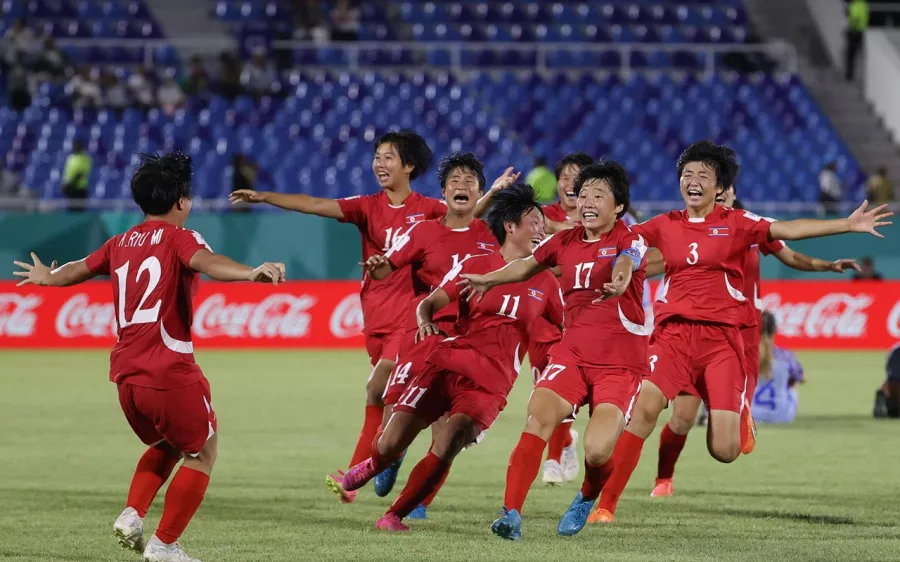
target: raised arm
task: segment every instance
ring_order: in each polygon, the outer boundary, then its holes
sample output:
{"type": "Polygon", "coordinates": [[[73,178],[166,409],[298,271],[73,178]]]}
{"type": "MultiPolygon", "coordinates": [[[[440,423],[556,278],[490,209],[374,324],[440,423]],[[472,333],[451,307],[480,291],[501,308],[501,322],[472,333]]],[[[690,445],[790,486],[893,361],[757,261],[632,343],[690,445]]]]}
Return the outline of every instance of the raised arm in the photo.
{"type": "Polygon", "coordinates": [[[853,269],[860,271],[860,268],[854,259],[840,259],[833,261],[829,261],[805,255],[786,246],[782,250],[775,253],[776,258],[787,266],[794,269],[802,271],[812,271],[819,272],[830,271],[838,273],[843,273],[848,270],[853,269]]]}
{"type": "Polygon", "coordinates": [[[85,259],[67,263],[57,269],[55,261],[49,267],[42,263],[36,254],[32,251],[31,256],[33,264],[18,261],[14,261],[15,266],[21,267],[23,271],[14,271],[13,275],[24,278],[17,286],[32,284],[40,286],[64,287],[78,284],[91,279],[97,275],[88,268],[85,259]]]}
{"type": "Polygon", "coordinates": [[[311,214],[327,218],[343,219],[344,215],[338,202],[333,199],[321,198],[303,194],[287,194],[250,190],[246,189],[233,191],[229,196],[229,201],[233,204],[242,202],[251,203],[264,203],[288,210],[307,214],[311,214]]]}
{"type": "Polygon", "coordinates": [[[275,285],[285,280],[285,267],[283,263],[266,262],[255,268],[239,263],[223,255],[214,253],[205,249],[200,249],[191,257],[189,265],[193,270],[204,274],[216,281],[236,281],[269,282],[275,285]]]}
{"type": "Polygon", "coordinates": [[[490,206],[494,195],[496,192],[516,182],[520,176],[520,172],[514,172],[514,167],[508,167],[501,176],[496,179],[488,191],[477,201],[475,209],[475,216],[480,218],[486,213],[490,206]]]}
{"type": "Polygon", "coordinates": [[[429,336],[441,335],[441,331],[433,321],[434,313],[447,306],[450,302],[450,296],[440,287],[433,291],[430,295],[420,302],[416,310],[416,318],[418,329],[415,339],[416,342],[420,341],[429,336]]]}
{"type": "Polygon", "coordinates": [[[495,286],[523,281],[529,279],[548,268],[548,266],[541,264],[532,255],[511,262],[502,268],[486,274],[460,274],[463,280],[459,282],[465,292],[479,293],[483,295],[491,288],[495,286]]]}
{"type": "Polygon", "coordinates": [[[894,214],[886,209],[887,205],[881,205],[867,211],[868,201],[864,201],[850,216],[844,219],[825,220],[809,219],[801,219],[773,222],[769,228],[769,239],[784,240],[797,240],[821,237],[852,232],[869,233],[880,238],[885,237],[875,229],[892,224],[892,222],[883,220],[894,214]]]}

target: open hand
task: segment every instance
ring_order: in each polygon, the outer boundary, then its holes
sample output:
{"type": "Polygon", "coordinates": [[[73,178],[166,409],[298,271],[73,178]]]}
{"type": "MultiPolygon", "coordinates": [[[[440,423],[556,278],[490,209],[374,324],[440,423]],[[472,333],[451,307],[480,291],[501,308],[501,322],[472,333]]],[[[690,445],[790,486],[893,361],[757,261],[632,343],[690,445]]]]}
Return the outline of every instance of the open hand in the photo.
{"type": "Polygon", "coordinates": [[[428,322],[421,325],[418,329],[416,335],[415,333],[414,342],[417,343],[423,341],[426,337],[441,335],[445,335],[438,327],[437,325],[432,322],[428,322]]]}
{"type": "Polygon", "coordinates": [[[274,286],[281,282],[285,281],[285,266],[283,263],[271,262],[266,262],[253,270],[250,275],[249,281],[266,283],[271,282],[274,286]]]}
{"type": "Polygon", "coordinates": [[[25,278],[16,285],[19,287],[29,284],[41,286],[45,286],[49,284],[49,280],[52,270],[56,265],[55,260],[49,267],[42,263],[35,253],[31,251],[32,265],[25,262],[16,261],[12,262],[23,270],[19,271],[14,271],[13,275],[19,277],[25,278]]]}
{"type": "Polygon", "coordinates": [[[460,296],[465,296],[468,303],[477,297],[478,302],[482,299],[484,295],[493,285],[487,275],[471,274],[460,274],[462,280],[457,282],[457,285],[460,289],[460,296]]]}
{"type": "Polygon", "coordinates": [[[881,205],[870,210],[867,210],[869,200],[865,200],[848,218],[850,228],[850,232],[869,233],[880,238],[885,237],[875,229],[893,224],[892,222],[883,220],[889,217],[893,216],[893,212],[886,210],[887,206],[886,204],[881,205]]]}
{"type": "Polygon", "coordinates": [[[601,302],[610,298],[622,295],[627,289],[626,275],[620,272],[612,281],[604,284],[602,288],[597,290],[602,296],[592,301],[595,303],[601,302]]]}
{"type": "Polygon", "coordinates": [[[857,263],[855,259],[839,259],[829,263],[828,271],[839,273],[843,273],[849,270],[861,271],[860,267],[857,263]]]}
{"type": "Polygon", "coordinates": [[[237,190],[229,194],[229,200],[231,204],[244,203],[258,203],[265,202],[267,192],[259,192],[249,189],[240,189],[242,190],[237,190]]]}
{"type": "Polygon", "coordinates": [[[501,176],[496,179],[491,186],[490,191],[496,191],[514,184],[519,178],[521,174],[520,172],[516,172],[513,167],[508,167],[501,176]]]}

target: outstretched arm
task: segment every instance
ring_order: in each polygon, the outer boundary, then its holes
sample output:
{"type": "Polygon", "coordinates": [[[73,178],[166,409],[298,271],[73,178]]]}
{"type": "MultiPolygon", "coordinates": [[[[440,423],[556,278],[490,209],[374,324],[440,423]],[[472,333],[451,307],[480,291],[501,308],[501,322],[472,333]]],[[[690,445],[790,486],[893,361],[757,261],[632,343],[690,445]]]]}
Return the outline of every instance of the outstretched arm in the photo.
{"type": "Polygon", "coordinates": [[[833,261],[829,261],[805,255],[786,246],[780,251],[775,253],[776,258],[787,266],[794,269],[802,271],[814,271],[819,272],[830,271],[838,273],[843,273],[850,269],[861,270],[854,259],[840,259],[833,261]]]}
{"type": "Polygon", "coordinates": [[[420,302],[416,310],[416,317],[418,329],[415,340],[417,342],[422,340],[429,336],[441,335],[441,331],[433,321],[433,314],[450,304],[450,296],[440,287],[433,291],[430,295],[420,302]]]}
{"type": "Polygon", "coordinates": [[[285,280],[285,267],[283,263],[266,262],[255,268],[239,263],[223,255],[214,253],[205,249],[200,249],[191,257],[189,265],[193,270],[204,274],[216,281],[237,281],[270,282],[275,285],[285,280]]]}
{"type": "Polygon", "coordinates": [[[233,204],[242,202],[251,203],[266,203],[284,209],[307,214],[311,214],[327,218],[343,219],[344,215],[338,202],[333,199],[321,198],[303,194],[286,194],[251,190],[246,189],[233,191],[229,196],[229,201],[233,204]]]}
{"type": "Polygon", "coordinates": [[[545,230],[548,234],[552,234],[558,232],[569,229],[574,228],[575,224],[571,223],[561,222],[551,220],[545,218],[545,230]]]}
{"type": "Polygon", "coordinates": [[[894,214],[886,209],[887,205],[881,205],[867,211],[868,201],[864,201],[850,216],[844,219],[825,220],[809,219],[801,219],[773,222],[769,228],[769,239],[784,240],[797,240],[821,237],[852,232],[868,233],[881,238],[885,237],[876,229],[893,223],[884,220],[894,214]]]}
{"type": "Polygon", "coordinates": [[[50,267],[43,264],[36,254],[32,251],[31,256],[33,264],[17,261],[13,262],[23,270],[12,272],[14,276],[25,278],[16,285],[23,286],[29,284],[44,286],[63,287],[78,284],[91,279],[97,275],[88,268],[85,259],[67,263],[57,269],[54,261],[50,267]]]}
{"type": "Polygon", "coordinates": [[[460,274],[463,280],[459,282],[462,292],[469,292],[473,295],[477,293],[484,294],[492,287],[500,285],[524,281],[547,269],[546,265],[539,263],[533,255],[510,262],[502,268],[487,274],[460,274]]]}

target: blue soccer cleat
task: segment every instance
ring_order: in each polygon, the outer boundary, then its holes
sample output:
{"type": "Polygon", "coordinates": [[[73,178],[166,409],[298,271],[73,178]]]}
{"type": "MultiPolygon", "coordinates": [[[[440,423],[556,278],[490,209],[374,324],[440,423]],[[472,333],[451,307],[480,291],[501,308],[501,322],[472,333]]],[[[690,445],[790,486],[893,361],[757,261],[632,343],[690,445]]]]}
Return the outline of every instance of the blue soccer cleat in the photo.
{"type": "Polygon", "coordinates": [[[557,531],[559,536],[573,536],[583,529],[584,526],[596,500],[584,500],[581,491],[579,491],[572,503],[560,520],[557,531]]]}
{"type": "Polygon", "coordinates": [[[379,497],[385,497],[391,492],[396,482],[400,469],[406,454],[405,450],[400,458],[389,467],[379,474],[374,479],[374,488],[375,494],[379,497]]]}
{"type": "Polygon", "coordinates": [[[520,540],[522,535],[521,530],[521,517],[517,510],[509,510],[504,506],[503,510],[500,512],[502,516],[492,523],[491,529],[494,534],[502,538],[509,540],[520,540]]]}
{"type": "Polygon", "coordinates": [[[420,504],[407,516],[407,519],[412,520],[427,520],[427,506],[420,504]]]}

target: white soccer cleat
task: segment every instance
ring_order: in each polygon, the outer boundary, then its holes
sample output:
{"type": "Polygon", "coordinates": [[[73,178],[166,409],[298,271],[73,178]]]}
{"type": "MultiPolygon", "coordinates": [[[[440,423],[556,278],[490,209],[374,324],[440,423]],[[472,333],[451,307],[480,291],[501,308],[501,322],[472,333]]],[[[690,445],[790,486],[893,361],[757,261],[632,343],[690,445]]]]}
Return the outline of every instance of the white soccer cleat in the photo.
{"type": "Polygon", "coordinates": [[[127,549],[141,553],[145,550],[145,545],[143,535],[143,520],[138,514],[134,508],[128,507],[120,514],[114,524],[114,533],[120,545],[127,549]]]}
{"type": "Polygon", "coordinates": [[[555,485],[560,484],[564,481],[562,469],[559,463],[554,460],[546,460],[544,464],[543,475],[543,482],[544,482],[550,485],[555,485]]]}
{"type": "Polygon", "coordinates": [[[149,541],[143,554],[143,560],[146,562],[200,562],[199,560],[186,554],[184,550],[179,543],[165,544],[154,535],[149,541]]]}
{"type": "Polygon", "coordinates": [[[563,449],[561,459],[561,468],[564,481],[573,481],[578,477],[580,470],[580,465],[578,455],[578,433],[575,429],[570,429],[570,433],[572,440],[571,444],[563,449]]]}

